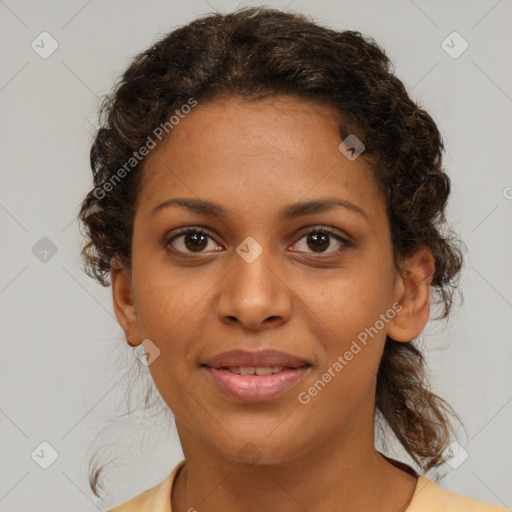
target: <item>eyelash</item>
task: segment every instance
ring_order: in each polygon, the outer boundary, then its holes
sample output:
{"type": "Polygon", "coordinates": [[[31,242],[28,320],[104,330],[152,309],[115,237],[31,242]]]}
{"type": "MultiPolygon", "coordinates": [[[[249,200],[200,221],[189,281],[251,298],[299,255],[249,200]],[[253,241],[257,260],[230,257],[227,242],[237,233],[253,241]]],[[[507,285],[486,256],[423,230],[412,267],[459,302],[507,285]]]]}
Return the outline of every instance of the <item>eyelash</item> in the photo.
{"type": "MultiPolygon", "coordinates": [[[[315,233],[325,233],[335,238],[342,243],[342,247],[334,251],[323,253],[315,253],[313,252],[305,254],[312,254],[319,258],[342,254],[341,253],[351,246],[351,243],[348,239],[341,236],[331,228],[319,225],[321,226],[315,226],[307,232],[303,232],[298,240],[298,241],[308,235],[315,233]]],[[[213,240],[213,237],[208,232],[201,228],[195,227],[188,227],[186,228],[181,228],[178,232],[166,240],[164,247],[169,251],[174,253],[191,255],[189,256],[193,257],[204,254],[200,252],[196,253],[179,251],[168,248],[172,242],[181,236],[192,233],[205,235],[213,240]]]]}

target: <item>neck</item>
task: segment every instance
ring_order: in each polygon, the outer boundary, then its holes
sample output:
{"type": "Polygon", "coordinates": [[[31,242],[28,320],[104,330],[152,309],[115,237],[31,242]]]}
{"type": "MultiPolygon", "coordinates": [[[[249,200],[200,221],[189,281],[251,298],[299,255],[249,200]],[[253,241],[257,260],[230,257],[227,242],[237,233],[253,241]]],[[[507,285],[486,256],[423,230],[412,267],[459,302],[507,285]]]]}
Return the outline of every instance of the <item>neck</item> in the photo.
{"type": "Polygon", "coordinates": [[[295,512],[299,510],[314,512],[333,510],[356,512],[366,512],[371,509],[387,512],[405,511],[413,496],[417,481],[415,477],[388,461],[375,450],[373,427],[366,432],[356,428],[348,429],[341,435],[321,444],[317,444],[303,454],[275,463],[262,464],[257,461],[252,465],[224,456],[209,445],[202,444],[181,424],[176,421],[186,460],[185,466],[178,474],[172,494],[172,512],[200,510],[215,512],[230,510],[252,510],[256,503],[258,509],[270,512],[295,512]]]}

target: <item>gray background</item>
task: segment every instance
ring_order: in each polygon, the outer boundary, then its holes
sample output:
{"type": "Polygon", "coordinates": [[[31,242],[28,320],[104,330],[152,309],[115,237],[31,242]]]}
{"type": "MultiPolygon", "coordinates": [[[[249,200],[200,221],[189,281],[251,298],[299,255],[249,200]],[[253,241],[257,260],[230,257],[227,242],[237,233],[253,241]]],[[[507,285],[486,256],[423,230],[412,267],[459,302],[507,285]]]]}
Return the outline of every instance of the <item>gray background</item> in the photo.
{"type": "MultiPolygon", "coordinates": [[[[116,425],[108,417],[123,412],[124,392],[130,387],[137,393],[143,384],[125,372],[138,362],[128,350],[112,311],[110,288],[103,289],[79,269],[80,236],[75,218],[79,205],[92,183],[88,159],[100,96],[107,93],[132,56],[146,48],[161,35],[201,14],[216,10],[225,12],[244,5],[230,0],[149,1],[26,1],[0,0],[0,37],[2,53],[0,88],[2,161],[0,195],[1,263],[0,272],[1,341],[0,376],[0,511],[90,511],[106,509],[161,481],[183,456],[174,427],[165,423],[169,417],[144,418],[116,425]],[[104,444],[113,450],[102,462],[118,457],[107,482],[114,490],[108,502],[97,502],[88,487],[86,463],[92,448],[104,444]],[[40,57],[30,45],[46,30],[60,46],[47,60],[40,57]],[[46,440],[59,454],[48,470],[35,463],[51,456],[49,449],[38,446],[46,440]],[[47,237],[58,252],[41,252],[50,247],[47,237]],[[92,445],[99,432],[103,436],[92,445]]],[[[429,323],[425,338],[434,389],[453,404],[466,426],[459,443],[470,455],[457,469],[445,465],[444,488],[509,508],[512,504],[512,379],[511,374],[512,280],[512,181],[511,162],[512,120],[512,1],[386,1],[294,0],[265,4],[313,15],[318,21],[342,29],[361,30],[383,45],[413,98],[431,113],[441,129],[447,148],[445,163],[454,183],[449,218],[468,246],[467,259],[461,283],[466,302],[454,311],[449,323],[429,323]],[[459,58],[449,56],[440,44],[455,30],[470,44],[459,58]]]]}

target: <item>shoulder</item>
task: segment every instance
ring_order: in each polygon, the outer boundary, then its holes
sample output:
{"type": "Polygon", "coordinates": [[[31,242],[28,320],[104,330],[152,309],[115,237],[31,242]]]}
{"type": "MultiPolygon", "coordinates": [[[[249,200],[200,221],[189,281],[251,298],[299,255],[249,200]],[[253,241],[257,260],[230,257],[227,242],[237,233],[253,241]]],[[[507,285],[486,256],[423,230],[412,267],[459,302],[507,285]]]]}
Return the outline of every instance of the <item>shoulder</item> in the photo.
{"type": "Polygon", "coordinates": [[[170,500],[171,493],[174,482],[179,471],[183,466],[186,460],[181,460],[164,481],[116,507],[108,510],[107,512],[172,512],[170,500]]]}
{"type": "Polygon", "coordinates": [[[489,504],[446,490],[430,479],[423,477],[419,477],[416,489],[412,499],[408,507],[405,512],[508,512],[506,508],[501,507],[489,504]]]}

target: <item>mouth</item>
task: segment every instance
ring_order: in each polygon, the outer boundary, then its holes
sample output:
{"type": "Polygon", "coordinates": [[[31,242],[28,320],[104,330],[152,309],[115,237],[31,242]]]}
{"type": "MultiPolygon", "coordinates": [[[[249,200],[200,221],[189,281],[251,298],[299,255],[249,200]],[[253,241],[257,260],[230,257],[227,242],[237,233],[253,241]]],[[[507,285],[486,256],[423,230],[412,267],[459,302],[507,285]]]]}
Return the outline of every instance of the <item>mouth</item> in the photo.
{"type": "Polygon", "coordinates": [[[282,372],[283,370],[287,370],[305,367],[310,365],[308,364],[294,367],[288,366],[281,366],[277,365],[273,366],[237,366],[219,367],[216,369],[222,370],[226,370],[232,373],[239,375],[255,375],[262,376],[274,374],[282,372]]]}
{"type": "Polygon", "coordinates": [[[226,366],[214,367],[207,365],[201,365],[213,381],[214,385],[226,396],[237,401],[248,402],[262,402],[277,398],[301,382],[312,366],[307,363],[299,366],[284,366],[280,365],[264,366],[226,366]]]}

